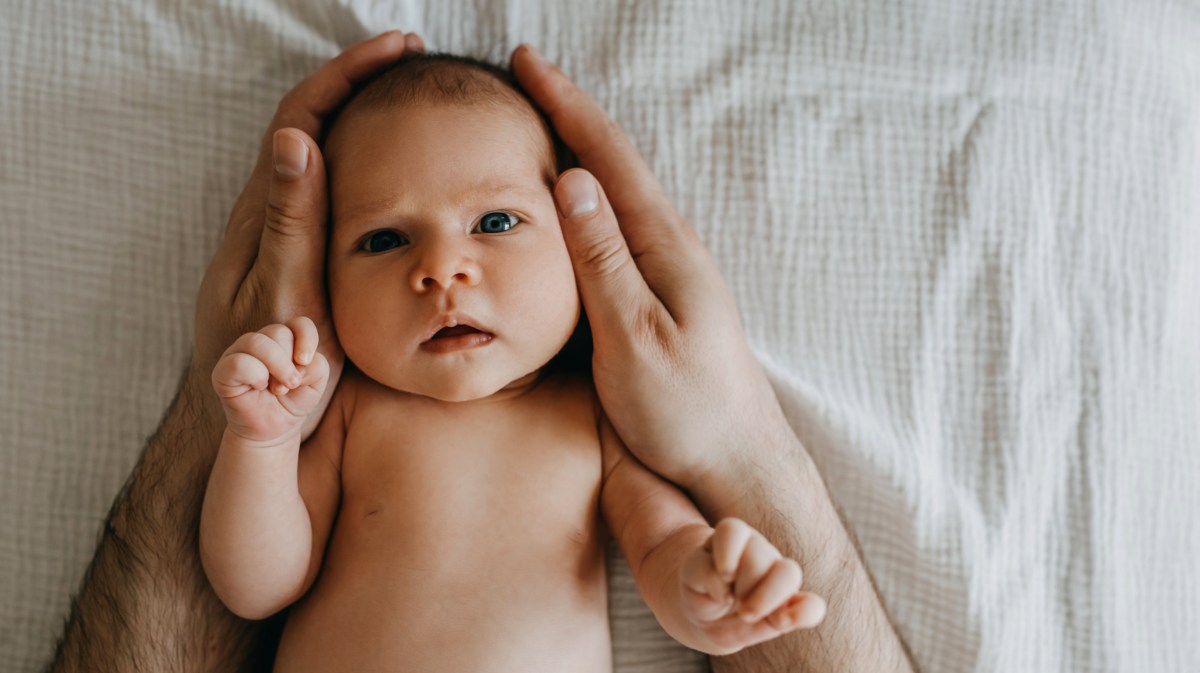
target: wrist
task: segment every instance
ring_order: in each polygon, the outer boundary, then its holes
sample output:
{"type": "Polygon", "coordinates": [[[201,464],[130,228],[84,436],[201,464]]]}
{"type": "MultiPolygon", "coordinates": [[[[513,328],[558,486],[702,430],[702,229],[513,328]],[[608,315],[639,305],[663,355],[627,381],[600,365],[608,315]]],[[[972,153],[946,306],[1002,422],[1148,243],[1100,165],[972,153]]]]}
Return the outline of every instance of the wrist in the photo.
{"type": "Polygon", "coordinates": [[[226,424],[221,444],[222,448],[235,448],[241,450],[263,453],[267,453],[296,448],[300,443],[302,426],[298,424],[277,437],[263,438],[251,438],[239,433],[231,426],[226,424]]]}
{"type": "Polygon", "coordinates": [[[699,508],[712,522],[728,516],[745,517],[739,513],[755,494],[795,492],[797,488],[824,490],[823,482],[809,454],[787,424],[781,421],[777,426],[757,425],[755,430],[739,434],[737,439],[713,446],[708,455],[722,456],[682,486],[696,503],[699,508]]]}

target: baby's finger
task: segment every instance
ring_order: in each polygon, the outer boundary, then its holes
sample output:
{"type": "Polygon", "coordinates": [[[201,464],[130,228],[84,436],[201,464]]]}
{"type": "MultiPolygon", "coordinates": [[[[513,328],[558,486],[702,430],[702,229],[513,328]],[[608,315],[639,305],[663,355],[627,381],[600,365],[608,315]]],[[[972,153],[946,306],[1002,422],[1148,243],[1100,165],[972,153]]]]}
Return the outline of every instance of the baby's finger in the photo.
{"type": "Polygon", "coordinates": [[[720,609],[716,614],[703,616],[706,621],[718,619],[728,613],[733,604],[733,595],[728,583],[721,580],[713,564],[710,549],[706,548],[688,556],[680,572],[680,578],[685,590],[692,593],[693,597],[703,600],[720,609]]]}
{"type": "Polygon", "coordinates": [[[802,628],[813,628],[822,622],[827,611],[827,604],[821,595],[809,592],[795,594],[781,606],[767,616],[765,621],[773,627],[781,632],[802,628]]]}
{"type": "Polygon", "coordinates": [[[316,351],[319,341],[318,331],[314,322],[306,316],[299,316],[287,322],[294,338],[293,353],[293,360],[300,365],[309,365],[312,361],[313,355],[316,351]]]}
{"type": "Polygon", "coordinates": [[[748,595],[738,601],[738,613],[744,622],[753,623],[774,612],[799,591],[802,578],[800,566],[795,560],[788,558],[780,558],[770,568],[767,573],[748,595]]]}
{"type": "Polygon", "coordinates": [[[250,389],[262,390],[266,388],[270,377],[266,365],[254,356],[244,353],[231,353],[222,357],[214,369],[212,376],[212,381],[215,392],[221,399],[236,397],[246,392],[250,389]]]}
{"type": "Polygon", "coordinates": [[[755,532],[748,524],[737,518],[729,517],[719,521],[714,528],[714,533],[707,544],[711,545],[714,565],[723,581],[732,583],[737,573],[739,564],[748,543],[755,532]]]}
{"type": "Polygon", "coordinates": [[[322,354],[318,352],[314,354],[312,363],[305,367],[301,368],[301,379],[300,386],[308,386],[323,391],[325,383],[328,379],[330,370],[328,359],[322,354]]]}
{"type": "Polygon", "coordinates": [[[290,339],[288,351],[285,351],[279,342],[260,331],[241,335],[225,354],[244,353],[260,359],[278,384],[270,387],[270,391],[276,394],[284,394],[286,390],[299,384],[301,376],[291,360],[290,339]]]}
{"type": "Polygon", "coordinates": [[[303,377],[303,373],[296,365],[294,360],[295,346],[295,336],[291,327],[288,325],[276,323],[258,330],[275,341],[283,352],[288,358],[289,363],[296,372],[295,377],[289,378],[287,374],[281,377],[276,375],[278,385],[285,386],[281,389],[276,388],[275,392],[282,394],[288,389],[296,387],[303,377]]]}
{"type": "Polygon", "coordinates": [[[293,354],[295,337],[290,326],[276,323],[268,325],[258,330],[260,333],[274,340],[289,357],[293,354]]]}
{"type": "Polygon", "coordinates": [[[755,530],[742,555],[734,585],[734,592],[739,605],[745,600],[778,560],[782,558],[780,552],[755,530]]]}

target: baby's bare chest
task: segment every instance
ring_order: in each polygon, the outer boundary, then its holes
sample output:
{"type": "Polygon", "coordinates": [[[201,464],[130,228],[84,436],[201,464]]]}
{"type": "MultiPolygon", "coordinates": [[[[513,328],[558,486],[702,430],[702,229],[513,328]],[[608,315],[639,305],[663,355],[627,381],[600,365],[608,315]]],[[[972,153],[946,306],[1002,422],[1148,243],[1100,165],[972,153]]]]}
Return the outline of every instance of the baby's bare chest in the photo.
{"type": "Polygon", "coordinates": [[[604,560],[606,533],[600,517],[601,455],[590,398],[564,393],[456,415],[391,404],[357,402],[347,430],[342,457],[342,501],[316,584],[291,614],[280,648],[279,671],[326,670],[335,663],[350,670],[382,670],[400,660],[417,670],[563,670],[560,665],[530,666],[529,661],[576,662],[580,670],[609,670],[609,649],[604,560]]]}
{"type": "Polygon", "coordinates": [[[442,567],[440,579],[452,582],[455,574],[477,572],[470,562],[445,563],[446,559],[479,558],[479,547],[487,547],[491,562],[529,568],[532,559],[557,559],[566,564],[600,551],[599,500],[602,464],[593,408],[585,390],[564,388],[540,391],[517,400],[453,411],[433,405],[397,403],[393,400],[359,400],[346,434],[342,463],[343,496],[335,535],[361,553],[372,548],[383,555],[403,548],[404,558],[423,567],[442,567]]]}

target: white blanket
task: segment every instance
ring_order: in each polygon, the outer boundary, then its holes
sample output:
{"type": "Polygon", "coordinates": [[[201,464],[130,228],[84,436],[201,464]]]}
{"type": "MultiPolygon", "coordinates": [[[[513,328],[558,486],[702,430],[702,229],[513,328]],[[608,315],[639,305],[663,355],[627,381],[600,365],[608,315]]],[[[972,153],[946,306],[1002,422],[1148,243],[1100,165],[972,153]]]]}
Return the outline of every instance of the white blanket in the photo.
{"type": "MultiPolygon", "coordinates": [[[[924,671],[1200,671],[1200,265],[1200,7],[1193,1],[974,1],[556,2],[251,2],[21,0],[0,4],[0,655],[10,671],[35,672],[49,656],[110,504],[167,404],[189,349],[197,287],[280,95],[324,61],[358,39],[395,27],[420,31],[430,47],[503,60],[521,40],[537,44],[607,108],[629,134],[715,256],[739,303],[750,340],[856,535],[896,625],[924,671]]],[[[701,671],[707,661],[668,640],[645,608],[619,555],[610,550],[617,671],[701,671]]]]}

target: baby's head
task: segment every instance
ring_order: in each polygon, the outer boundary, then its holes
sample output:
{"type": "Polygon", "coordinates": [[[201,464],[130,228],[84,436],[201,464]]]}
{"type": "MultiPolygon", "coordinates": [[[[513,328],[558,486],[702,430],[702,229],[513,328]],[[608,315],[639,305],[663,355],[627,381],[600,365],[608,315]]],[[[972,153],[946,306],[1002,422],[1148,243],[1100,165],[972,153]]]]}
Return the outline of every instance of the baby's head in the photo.
{"type": "Polygon", "coordinates": [[[564,155],[547,124],[502,68],[462,57],[430,54],[406,57],[365,85],[338,114],[323,143],[329,183],[331,226],[328,253],[328,283],[335,330],[348,359],[367,376],[389,387],[447,401],[473,400],[533,382],[582,324],[579,297],[551,191],[564,155]]]}

